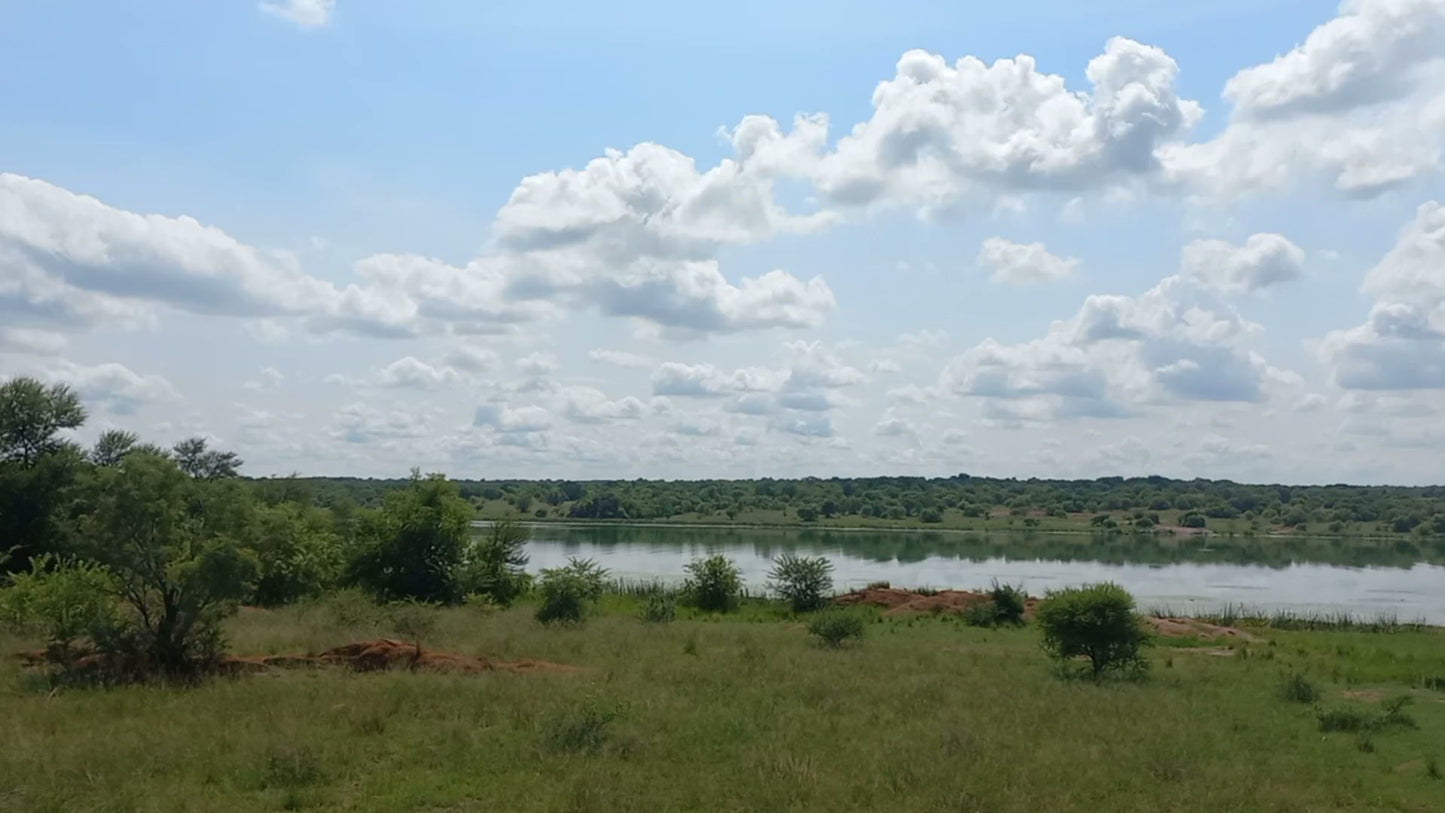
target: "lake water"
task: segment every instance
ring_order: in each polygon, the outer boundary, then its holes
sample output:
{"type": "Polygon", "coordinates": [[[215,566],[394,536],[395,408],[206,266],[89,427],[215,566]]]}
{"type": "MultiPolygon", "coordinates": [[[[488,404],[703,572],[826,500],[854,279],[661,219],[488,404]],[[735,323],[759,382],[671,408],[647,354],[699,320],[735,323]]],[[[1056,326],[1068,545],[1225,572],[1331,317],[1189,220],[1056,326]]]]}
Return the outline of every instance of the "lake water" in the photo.
{"type": "Polygon", "coordinates": [[[736,561],[749,587],[762,589],[772,558],[784,551],[832,559],[836,588],[849,589],[885,579],[897,587],[984,588],[994,579],[1022,586],[1036,596],[1051,588],[1108,580],[1129,588],[1144,609],[1167,608],[1187,615],[1240,605],[1265,611],[1346,612],[1371,618],[1386,613],[1403,620],[1445,624],[1445,542],[1415,540],[1349,540],[1303,537],[1277,538],[988,534],[939,531],[893,531],[613,525],[565,525],[540,523],[531,526],[529,571],[564,565],[569,557],[594,559],[618,578],[681,580],[684,566],[696,557],[720,553],[736,561]]]}

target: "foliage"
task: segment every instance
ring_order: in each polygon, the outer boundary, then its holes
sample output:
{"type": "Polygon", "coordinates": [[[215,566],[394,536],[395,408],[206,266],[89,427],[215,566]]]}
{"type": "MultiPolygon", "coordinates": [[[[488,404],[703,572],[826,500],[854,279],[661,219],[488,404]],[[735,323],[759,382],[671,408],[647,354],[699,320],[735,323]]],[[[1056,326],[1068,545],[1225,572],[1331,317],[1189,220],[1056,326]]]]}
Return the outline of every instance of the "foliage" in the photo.
{"type": "Polygon", "coordinates": [[[591,560],[578,560],[573,558],[562,568],[543,569],[538,585],[541,602],[535,614],[536,619],[545,624],[560,623],[579,623],[584,619],[589,609],[603,594],[607,571],[591,560]]]}
{"type": "Polygon", "coordinates": [[[227,451],[209,450],[205,438],[193,437],[175,444],[172,450],[174,458],[180,469],[188,475],[197,479],[212,480],[236,477],[243,462],[235,452],[227,451]]]}
{"type": "Polygon", "coordinates": [[[640,620],[652,623],[670,623],[676,618],[676,601],[672,596],[660,591],[649,594],[644,598],[639,613],[640,620]]]}
{"type": "Polygon", "coordinates": [[[393,603],[385,607],[390,627],[402,637],[418,643],[432,632],[436,626],[437,615],[435,606],[412,600],[406,600],[393,603]]]}
{"type": "Polygon", "coordinates": [[[254,554],[241,543],[252,527],[251,505],[238,483],[191,479],[167,458],[141,453],[127,455],[119,466],[98,470],[86,498],[89,510],[82,525],[86,553],[113,576],[117,597],[131,610],[131,627],[113,641],[97,641],[110,655],[141,671],[158,671],[174,676],[192,674],[207,667],[220,653],[219,621],[234,611],[237,602],[251,594],[259,567],[254,554]]]}
{"type": "Polygon", "coordinates": [[[423,477],[415,470],[408,487],[388,493],[381,509],[365,513],[360,517],[357,550],[349,566],[353,581],[381,601],[415,600],[433,603],[455,604],[461,601],[468,591],[463,582],[461,568],[469,537],[471,507],[457,496],[456,486],[437,473],[423,477]]]}
{"type": "Polygon", "coordinates": [[[1022,625],[1027,597],[1020,588],[998,582],[994,580],[985,600],[971,605],[964,610],[963,619],[968,626],[991,627],[1006,625],[1022,625]]]}
{"type": "Polygon", "coordinates": [[[1111,583],[1101,583],[1084,587],[1050,591],[1036,609],[1036,621],[1043,633],[1045,650],[1054,658],[1065,661],[1082,656],[1088,658],[1093,676],[1097,677],[1107,671],[1146,669],[1147,662],[1141,651],[1148,641],[1135,610],[1134,599],[1123,588],[1111,583]]]}
{"type": "Polygon", "coordinates": [[[60,560],[49,556],[31,559],[31,571],[13,574],[9,585],[0,589],[0,622],[22,633],[39,635],[47,641],[47,658],[57,665],[68,666],[88,648],[94,649],[95,641],[110,638],[121,622],[114,596],[114,581],[104,567],[82,560],[60,560]]]}
{"type": "Polygon", "coordinates": [[[547,752],[562,754],[595,753],[607,744],[610,734],[610,727],[618,715],[617,707],[588,699],[553,717],[544,724],[541,737],[541,748],[547,752]]]}
{"type": "Polygon", "coordinates": [[[791,553],[783,553],[774,559],[773,566],[768,575],[768,588],[786,600],[795,613],[811,612],[822,608],[827,604],[833,587],[832,573],[833,563],[825,557],[801,557],[791,553]]]}
{"type": "Polygon", "coordinates": [[[822,644],[830,648],[837,648],[849,641],[861,640],[865,630],[864,620],[860,615],[842,610],[833,610],[815,615],[810,620],[807,627],[809,634],[817,637],[822,644]]]}
{"type": "Polygon", "coordinates": [[[530,577],[523,571],[529,557],[525,550],[530,534],[527,528],[512,520],[499,520],[491,523],[487,533],[473,538],[466,552],[463,567],[464,587],[468,593],[487,596],[499,606],[508,606],[530,587],[530,577]]]}
{"type": "Polygon", "coordinates": [[[729,612],[736,609],[743,584],[739,570],[731,560],[720,554],[692,561],[684,567],[688,575],[684,582],[683,593],[688,602],[699,609],[710,612],[729,612]]]}
{"type": "Polygon", "coordinates": [[[1318,688],[1304,676],[1296,672],[1290,672],[1282,676],[1278,690],[1279,697],[1286,702],[1309,704],[1316,702],[1320,696],[1318,688]]]}
{"type": "Polygon", "coordinates": [[[275,606],[317,596],[338,583],[345,566],[343,540],[335,531],[332,517],[326,512],[289,502],[256,508],[256,526],[252,548],[258,560],[259,572],[251,602],[261,606],[275,606]]]}
{"type": "Polygon", "coordinates": [[[69,495],[82,461],[78,448],[61,436],[60,432],[79,427],[87,417],[76,394],[64,385],[45,386],[33,378],[16,378],[0,385],[0,571],[25,568],[33,557],[60,552],[63,534],[60,512],[69,495]]]}

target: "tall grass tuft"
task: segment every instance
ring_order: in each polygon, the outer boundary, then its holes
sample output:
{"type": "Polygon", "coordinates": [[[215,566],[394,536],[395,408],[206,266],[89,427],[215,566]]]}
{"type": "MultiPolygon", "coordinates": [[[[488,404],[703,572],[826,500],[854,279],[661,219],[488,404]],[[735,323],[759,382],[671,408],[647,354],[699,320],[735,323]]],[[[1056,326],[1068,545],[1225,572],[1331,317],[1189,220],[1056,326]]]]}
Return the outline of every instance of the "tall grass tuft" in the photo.
{"type": "Polygon", "coordinates": [[[1290,672],[1282,676],[1277,692],[1280,698],[1287,702],[1309,704],[1316,702],[1320,698],[1320,693],[1317,687],[1302,675],[1296,672],[1290,672]]]}

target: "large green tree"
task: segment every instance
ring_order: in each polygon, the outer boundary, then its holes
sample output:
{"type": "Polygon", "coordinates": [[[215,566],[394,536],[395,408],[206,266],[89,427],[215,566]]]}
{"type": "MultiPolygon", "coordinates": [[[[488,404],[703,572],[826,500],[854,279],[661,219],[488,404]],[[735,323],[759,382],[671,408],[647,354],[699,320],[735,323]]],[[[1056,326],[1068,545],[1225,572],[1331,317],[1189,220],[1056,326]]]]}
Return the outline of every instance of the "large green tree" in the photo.
{"type": "Polygon", "coordinates": [[[47,386],[34,379],[21,377],[0,384],[0,571],[27,569],[30,558],[59,550],[62,538],[62,510],[83,461],[79,448],[61,433],[79,427],[87,417],[76,394],[64,385],[47,386]]]}
{"type": "Polygon", "coordinates": [[[139,451],[124,456],[116,465],[97,469],[86,490],[80,551],[112,573],[118,598],[134,616],[124,641],[99,642],[118,656],[134,659],[134,668],[181,676],[202,669],[221,652],[219,622],[252,592],[259,567],[248,540],[255,528],[253,500],[240,482],[200,480],[187,475],[172,459],[139,451]]]}
{"type": "Polygon", "coordinates": [[[358,550],[350,565],[350,574],[355,582],[382,601],[410,599],[427,602],[454,603],[463,599],[466,587],[462,572],[473,511],[470,505],[459,497],[456,486],[439,473],[422,477],[415,470],[407,486],[387,494],[382,509],[367,512],[358,519],[358,550]]]}

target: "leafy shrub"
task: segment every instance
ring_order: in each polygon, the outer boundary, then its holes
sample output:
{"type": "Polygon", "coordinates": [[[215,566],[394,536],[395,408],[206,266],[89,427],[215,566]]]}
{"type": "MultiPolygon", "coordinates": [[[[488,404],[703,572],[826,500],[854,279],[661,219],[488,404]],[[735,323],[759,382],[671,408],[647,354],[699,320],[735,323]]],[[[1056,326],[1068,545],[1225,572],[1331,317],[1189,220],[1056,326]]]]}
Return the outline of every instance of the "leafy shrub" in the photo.
{"type": "Polygon", "coordinates": [[[414,601],[404,601],[391,604],[386,608],[391,628],[403,638],[417,643],[429,635],[435,627],[437,619],[437,612],[434,606],[414,601]]]}
{"type": "Polygon", "coordinates": [[[121,623],[113,596],[114,584],[112,575],[98,564],[80,561],[64,561],[46,555],[32,558],[30,572],[13,574],[10,585],[0,590],[0,621],[18,632],[44,637],[47,643],[47,660],[66,668],[87,648],[93,648],[97,640],[107,638],[121,623]]]}
{"type": "Polygon", "coordinates": [[[676,603],[672,596],[662,592],[653,592],[646,597],[639,611],[639,616],[641,620],[652,623],[671,623],[676,617],[676,603]]]}
{"type": "Polygon", "coordinates": [[[1207,521],[1204,515],[1198,512],[1189,512],[1182,515],[1179,520],[1179,526],[1187,528],[1202,528],[1206,527],[1207,521]]]}
{"type": "Polygon", "coordinates": [[[837,648],[851,640],[861,640],[865,630],[864,620],[861,616],[843,611],[832,611],[816,615],[809,622],[807,628],[809,633],[819,638],[824,645],[830,648],[837,648]]]}
{"type": "Polygon", "coordinates": [[[1291,672],[1282,677],[1278,690],[1279,697],[1286,702],[1308,704],[1316,702],[1319,698],[1320,694],[1316,686],[1299,673],[1291,672]]]}
{"type": "Polygon", "coordinates": [[[541,604],[536,612],[535,617],[544,624],[582,622],[592,604],[600,598],[603,592],[607,571],[591,560],[569,559],[569,563],[562,568],[543,569],[539,585],[541,604]]]}
{"type": "Polygon", "coordinates": [[[1026,596],[1020,589],[1010,585],[1002,584],[995,580],[988,594],[987,600],[970,605],[964,610],[963,621],[970,626],[991,627],[1003,625],[1018,625],[1023,623],[1026,596]]]}
{"type": "Polygon", "coordinates": [[[1409,695],[1401,695],[1384,702],[1379,713],[1353,708],[1341,708],[1322,710],[1317,713],[1319,730],[1323,732],[1376,732],[1391,728],[1404,728],[1413,729],[1419,727],[1415,719],[1404,712],[1404,708],[1413,701],[1409,695]]]}
{"type": "Polygon", "coordinates": [[[464,555],[461,570],[461,581],[468,594],[488,596],[496,605],[506,607],[531,588],[531,577],[523,571],[529,559],[525,549],[531,532],[527,528],[510,519],[492,522],[486,534],[474,537],[464,555]]]}
{"type": "Polygon", "coordinates": [[[1320,732],[1360,732],[1370,727],[1370,715],[1355,709],[1329,709],[1320,711],[1317,715],[1318,724],[1320,732]]]}
{"type": "Polygon", "coordinates": [[[931,524],[940,523],[943,521],[943,515],[938,509],[925,509],[920,514],[920,521],[931,524]]]}
{"type": "Polygon", "coordinates": [[[684,567],[688,575],[684,583],[683,592],[689,603],[701,610],[713,612],[727,612],[736,609],[742,586],[742,580],[736,565],[723,555],[715,555],[705,559],[695,560],[684,567]]]}
{"type": "Polygon", "coordinates": [[[365,513],[361,518],[357,553],[349,565],[351,580],[381,601],[416,600],[431,603],[457,604],[470,591],[460,578],[464,555],[469,541],[472,507],[458,496],[456,486],[437,473],[424,478],[415,469],[408,486],[388,492],[381,510],[365,513]]]}
{"type": "Polygon", "coordinates": [[[769,576],[768,587],[789,602],[793,611],[798,613],[815,611],[826,605],[833,586],[832,575],[833,565],[826,557],[800,557],[791,553],[784,553],[775,558],[769,576]]]}
{"type": "Polygon", "coordinates": [[[1036,611],[1036,620],[1044,634],[1044,646],[1051,656],[1062,661],[1082,656],[1088,658],[1093,676],[1097,678],[1107,671],[1129,670],[1142,671],[1148,667],[1141,650],[1149,642],[1136,614],[1133,597],[1121,587],[1110,582],[1083,587],[1049,592],[1036,611]]]}

